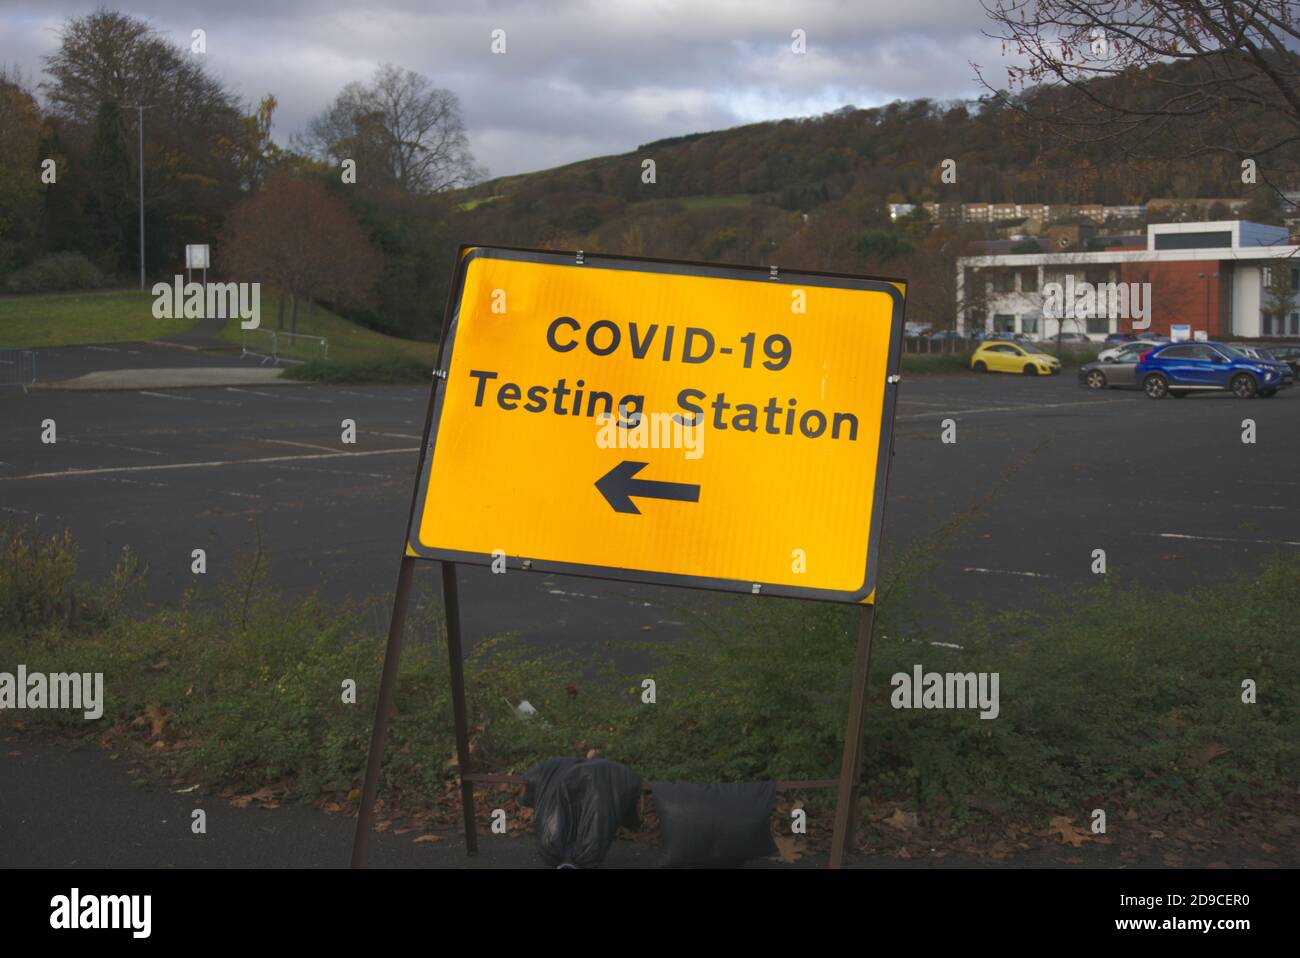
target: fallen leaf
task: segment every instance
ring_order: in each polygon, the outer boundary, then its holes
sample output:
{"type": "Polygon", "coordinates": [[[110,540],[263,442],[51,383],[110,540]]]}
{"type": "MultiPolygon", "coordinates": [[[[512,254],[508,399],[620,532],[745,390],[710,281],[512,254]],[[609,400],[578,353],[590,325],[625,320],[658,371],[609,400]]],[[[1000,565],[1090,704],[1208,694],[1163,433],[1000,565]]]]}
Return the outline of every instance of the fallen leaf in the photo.
{"type": "Polygon", "coordinates": [[[804,842],[794,837],[777,835],[772,837],[778,852],[779,860],[784,863],[792,863],[798,861],[804,854],[804,842]]]}
{"type": "Polygon", "coordinates": [[[174,794],[189,794],[197,790],[200,785],[196,784],[187,788],[176,790],[174,794]]]}
{"type": "Polygon", "coordinates": [[[425,834],[414,839],[414,843],[435,843],[441,840],[439,836],[429,834],[425,834]]]}
{"type": "Polygon", "coordinates": [[[1072,817],[1058,816],[1050,820],[1049,833],[1057,833],[1060,837],[1062,842],[1076,848],[1082,847],[1083,843],[1088,838],[1088,834],[1074,825],[1072,817]]]}
{"type": "Polygon", "coordinates": [[[916,826],[918,820],[917,813],[904,810],[898,807],[892,815],[884,819],[884,823],[898,829],[903,830],[910,829],[916,826]]]}

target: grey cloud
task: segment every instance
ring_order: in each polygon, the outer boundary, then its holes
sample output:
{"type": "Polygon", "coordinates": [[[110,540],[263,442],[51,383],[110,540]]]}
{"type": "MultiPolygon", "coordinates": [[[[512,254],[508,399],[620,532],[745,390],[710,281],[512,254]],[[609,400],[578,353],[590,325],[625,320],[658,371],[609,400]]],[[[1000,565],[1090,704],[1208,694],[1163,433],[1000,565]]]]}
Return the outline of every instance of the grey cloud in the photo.
{"type": "MultiPolygon", "coordinates": [[[[795,5],[735,0],[651,3],[589,2],[506,2],[432,5],[414,0],[383,0],[268,3],[263,0],[141,0],[118,6],[186,45],[193,28],[207,30],[209,67],[250,103],[269,91],[279,99],[275,136],[285,143],[349,81],[366,79],[378,63],[390,61],[425,74],[461,96],[471,145],[494,176],[541,168],[600,154],[624,152],[655,139],[757,120],[817,112],[849,103],[865,107],[898,98],[950,99],[979,93],[970,61],[1001,69],[1001,47],[981,34],[986,20],[977,0],[848,3],[819,0],[795,5]],[[503,56],[490,53],[490,32],[506,29],[508,52],[503,56]],[[791,30],[807,32],[808,54],[790,53],[791,30]]],[[[91,12],[99,3],[66,2],[53,12],[46,3],[0,3],[0,63],[19,64],[29,76],[39,77],[41,55],[54,49],[61,18],[91,12]]]]}

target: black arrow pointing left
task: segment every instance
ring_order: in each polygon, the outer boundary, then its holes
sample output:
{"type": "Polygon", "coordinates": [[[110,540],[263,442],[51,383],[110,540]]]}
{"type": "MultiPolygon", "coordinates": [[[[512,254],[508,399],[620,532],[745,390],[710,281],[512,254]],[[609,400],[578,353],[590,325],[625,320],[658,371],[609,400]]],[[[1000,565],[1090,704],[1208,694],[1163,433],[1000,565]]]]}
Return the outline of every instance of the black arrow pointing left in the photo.
{"type": "Polygon", "coordinates": [[[624,460],[595,482],[595,486],[616,512],[632,514],[641,514],[630,497],[649,498],[687,502],[699,502],[700,485],[639,479],[635,477],[648,463],[624,460]]]}

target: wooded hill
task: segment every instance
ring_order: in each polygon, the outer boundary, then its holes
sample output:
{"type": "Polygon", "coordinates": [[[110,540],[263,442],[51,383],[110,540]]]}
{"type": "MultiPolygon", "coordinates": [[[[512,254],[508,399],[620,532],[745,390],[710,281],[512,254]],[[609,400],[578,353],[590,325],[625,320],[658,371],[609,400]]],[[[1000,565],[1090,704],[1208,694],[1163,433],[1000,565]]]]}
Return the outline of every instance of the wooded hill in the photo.
{"type": "MultiPolygon", "coordinates": [[[[922,214],[891,225],[886,204],[897,202],[998,202],[1135,205],[1154,197],[1244,197],[1251,201],[1242,216],[1279,223],[1275,190],[1241,183],[1241,157],[1228,151],[1169,160],[1140,155],[1176,141],[1213,140],[1212,120],[1156,131],[1141,145],[1104,141],[1064,144],[1033,133],[1018,110],[1025,98],[986,99],[978,102],[940,103],[922,99],[869,109],[846,108],[820,117],[761,123],[651,142],[621,155],[596,158],[540,172],[494,179],[453,195],[449,211],[449,241],[584,249],[640,255],[899,275],[914,279],[914,314],[925,319],[952,311],[952,262],[968,241],[993,235],[980,226],[934,228],[922,214]],[[956,183],[942,182],[943,160],[956,161],[956,183]],[[653,182],[648,182],[646,160],[653,160],[653,182]]],[[[1058,91],[1032,91],[1027,97],[1065,97],[1058,91]]]]}

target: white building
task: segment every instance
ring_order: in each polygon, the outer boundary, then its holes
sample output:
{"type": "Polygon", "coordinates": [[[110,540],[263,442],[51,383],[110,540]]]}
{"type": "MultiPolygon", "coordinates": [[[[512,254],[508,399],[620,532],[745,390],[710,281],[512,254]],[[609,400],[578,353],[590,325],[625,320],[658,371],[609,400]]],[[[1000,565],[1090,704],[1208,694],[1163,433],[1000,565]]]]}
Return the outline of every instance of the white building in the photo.
{"type": "Polygon", "coordinates": [[[1300,246],[1291,244],[1287,229],[1243,221],[1151,224],[1147,229],[1145,247],[1110,248],[1103,251],[976,255],[959,258],[957,268],[958,329],[1022,334],[1033,339],[1054,338],[1058,333],[1082,333],[1096,342],[1115,332],[1170,334],[1170,325],[1186,324],[1214,339],[1220,337],[1300,337],[1300,246]],[[1269,287],[1273,269],[1289,270],[1291,295],[1285,295],[1269,287]]]}

